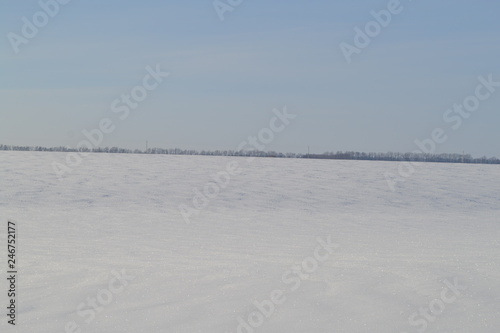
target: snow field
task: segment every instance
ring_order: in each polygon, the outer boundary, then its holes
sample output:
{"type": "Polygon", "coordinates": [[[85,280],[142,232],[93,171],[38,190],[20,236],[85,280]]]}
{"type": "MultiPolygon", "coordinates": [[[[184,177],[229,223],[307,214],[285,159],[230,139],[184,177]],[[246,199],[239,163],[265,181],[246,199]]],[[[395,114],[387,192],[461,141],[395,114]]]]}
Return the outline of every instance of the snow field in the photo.
{"type": "MultiPolygon", "coordinates": [[[[78,168],[60,182],[53,173],[51,162],[64,160],[64,153],[0,152],[0,212],[2,220],[13,219],[19,224],[19,294],[18,325],[13,329],[2,319],[1,329],[18,332],[381,332],[497,332],[500,328],[500,241],[499,208],[500,170],[497,166],[425,163],[393,192],[387,185],[383,173],[397,169],[397,163],[383,162],[257,158],[249,163],[245,158],[161,155],[89,154],[78,168]],[[179,209],[179,205],[191,205],[195,189],[200,189],[233,160],[242,170],[186,223],[179,209]],[[338,244],[331,253],[317,240],[338,244]],[[124,286],[116,276],[122,272],[131,277],[124,286]]],[[[7,287],[5,280],[0,286],[4,291],[7,287]]]]}

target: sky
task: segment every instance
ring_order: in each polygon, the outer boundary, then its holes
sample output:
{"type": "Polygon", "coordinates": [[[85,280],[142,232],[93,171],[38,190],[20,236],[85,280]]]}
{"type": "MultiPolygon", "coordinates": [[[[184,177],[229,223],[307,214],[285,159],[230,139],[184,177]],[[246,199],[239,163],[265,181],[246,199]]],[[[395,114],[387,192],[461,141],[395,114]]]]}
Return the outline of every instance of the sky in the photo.
{"type": "Polygon", "coordinates": [[[128,1],[63,0],[21,1],[0,0],[0,143],[16,145],[66,146],[75,147],[105,119],[112,121],[113,131],[103,134],[100,145],[144,149],[146,140],[153,147],[205,150],[235,149],[250,136],[257,137],[268,127],[275,114],[284,110],[297,116],[265,143],[265,150],[302,153],[309,147],[312,154],[334,151],[409,152],[420,149],[416,142],[426,142],[437,153],[468,153],[474,156],[500,156],[500,83],[500,44],[500,3],[494,1],[366,0],[355,1],[229,0],[214,1],[128,1]],[[119,99],[134,92],[138,102],[122,120],[115,108],[126,105],[119,99]],[[166,75],[155,82],[151,76],[146,81],[151,90],[144,89],[144,77],[157,68],[166,75]],[[453,111],[453,106],[465,104],[473,111],[453,111]],[[494,84],[477,87],[487,80],[494,84]]]}

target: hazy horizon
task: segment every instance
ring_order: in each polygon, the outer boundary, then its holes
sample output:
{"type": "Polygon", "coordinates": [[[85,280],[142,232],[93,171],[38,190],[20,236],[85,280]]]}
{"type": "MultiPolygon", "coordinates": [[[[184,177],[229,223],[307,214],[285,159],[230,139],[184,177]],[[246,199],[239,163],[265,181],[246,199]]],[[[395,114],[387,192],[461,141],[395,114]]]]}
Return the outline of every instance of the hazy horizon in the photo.
{"type": "MultiPolygon", "coordinates": [[[[158,146],[154,146],[144,143],[144,147],[139,147],[135,148],[129,147],[100,145],[99,148],[109,148],[107,149],[115,148],[127,150],[131,150],[134,154],[134,150],[138,150],[142,153],[147,153],[147,150],[158,149],[166,150],[177,149],[181,151],[194,151],[198,154],[204,152],[211,153],[228,151],[237,152],[235,149],[202,149],[200,150],[189,148],[158,146]]],[[[295,154],[297,157],[309,154],[312,155],[321,155],[329,153],[352,152],[366,154],[385,154],[389,153],[400,154],[412,153],[413,152],[389,151],[349,151],[343,150],[335,151],[313,152],[310,148],[308,152],[307,146],[305,152],[277,151],[269,149],[262,150],[265,152],[272,152],[280,154],[295,154]]],[[[0,142],[0,146],[25,147],[33,148],[40,147],[46,149],[56,149],[62,147],[70,149],[76,149],[76,145],[72,147],[70,146],[53,146],[29,145],[11,145],[0,142]]],[[[470,154],[464,151],[462,152],[447,152],[435,153],[431,155],[439,155],[441,154],[470,156],[475,159],[479,159],[484,157],[489,158],[494,158],[498,159],[500,156],[489,156],[485,155],[479,156],[470,154]]],[[[50,152],[64,152],[59,150],[49,151],[50,152]]],[[[378,161],[380,159],[374,159],[374,161],[378,161]]],[[[236,156],[245,156],[243,155],[233,155],[236,156]]],[[[26,150],[17,150],[21,152],[26,150]]],[[[98,154],[102,152],[94,152],[98,154]]],[[[179,155],[185,155],[184,153],[179,155]]]]}

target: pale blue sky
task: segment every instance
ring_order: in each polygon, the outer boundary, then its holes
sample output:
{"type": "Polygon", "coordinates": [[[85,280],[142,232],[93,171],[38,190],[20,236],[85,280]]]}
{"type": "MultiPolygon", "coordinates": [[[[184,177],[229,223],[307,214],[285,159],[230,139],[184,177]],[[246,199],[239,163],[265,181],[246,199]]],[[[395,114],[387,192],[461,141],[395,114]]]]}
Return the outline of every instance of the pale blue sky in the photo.
{"type": "Polygon", "coordinates": [[[147,138],[151,146],[193,149],[235,149],[248,135],[254,135],[269,123],[273,108],[286,107],[298,117],[266,148],[279,151],[306,152],[308,144],[315,153],[342,150],[369,151],[412,151],[416,149],[414,139],[427,139],[434,128],[441,127],[449,134],[448,141],[437,146],[437,152],[467,152],[477,156],[500,156],[500,88],[454,132],[443,120],[443,113],[455,103],[460,103],[476,89],[478,76],[491,74],[500,82],[500,3],[493,1],[449,1],[412,0],[401,1],[402,10],[348,65],[339,47],[340,42],[353,43],[355,26],[363,27],[372,19],[370,12],[386,8],[389,1],[349,1],[245,0],[221,21],[210,1],[116,1],[74,0],[59,7],[59,12],[15,53],[7,36],[10,31],[21,35],[22,17],[32,18],[41,9],[38,1],[0,0],[0,32],[2,36],[0,48],[0,143],[17,145],[74,146],[83,139],[82,130],[96,128],[100,119],[107,117],[116,122],[116,130],[104,138],[103,146],[143,148],[147,138]],[[158,64],[171,75],[122,122],[110,109],[111,102],[142,82],[146,67],[158,64]]]}

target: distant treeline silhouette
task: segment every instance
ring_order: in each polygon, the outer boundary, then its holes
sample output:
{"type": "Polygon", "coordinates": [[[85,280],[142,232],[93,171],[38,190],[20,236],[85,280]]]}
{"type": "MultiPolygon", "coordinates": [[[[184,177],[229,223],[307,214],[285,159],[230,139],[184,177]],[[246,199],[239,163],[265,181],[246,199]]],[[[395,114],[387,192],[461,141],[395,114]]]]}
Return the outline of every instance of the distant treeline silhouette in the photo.
{"type": "Polygon", "coordinates": [[[360,160],[383,161],[404,161],[427,162],[454,163],[497,164],[500,164],[500,159],[493,157],[486,157],[474,158],[469,154],[457,154],[443,153],[439,154],[417,153],[398,153],[394,152],[378,153],[369,153],[349,151],[327,152],[319,154],[283,153],[272,151],[246,150],[237,151],[233,150],[215,150],[211,151],[205,150],[200,151],[175,148],[150,148],[146,150],[121,148],[117,147],[97,147],[92,149],[84,148],[79,149],[61,146],[59,147],[25,146],[4,145],[0,143],[0,150],[17,151],[63,152],[77,152],[110,153],[145,154],[198,155],[221,156],[234,156],[288,158],[334,159],[341,160],[360,160]]]}

